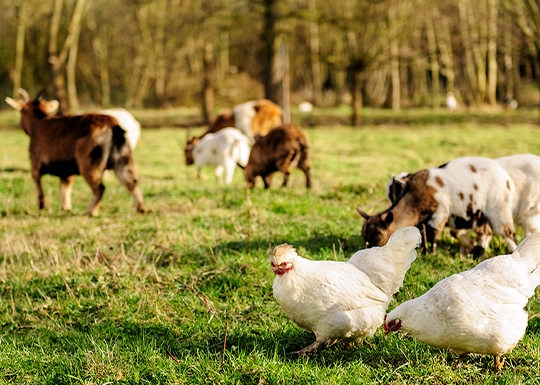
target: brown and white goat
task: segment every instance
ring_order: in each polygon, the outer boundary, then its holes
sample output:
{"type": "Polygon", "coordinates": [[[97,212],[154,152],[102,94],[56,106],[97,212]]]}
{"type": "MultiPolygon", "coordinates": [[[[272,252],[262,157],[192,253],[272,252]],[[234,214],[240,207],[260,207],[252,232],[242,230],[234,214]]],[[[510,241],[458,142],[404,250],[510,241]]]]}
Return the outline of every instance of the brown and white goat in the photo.
{"type": "Polygon", "coordinates": [[[255,183],[255,178],[260,175],[264,182],[265,188],[269,188],[273,173],[277,171],[281,171],[285,174],[282,186],[286,186],[292,169],[296,167],[303,171],[306,177],[306,187],[311,188],[310,172],[311,164],[311,145],[307,136],[298,126],[291,124],[273,129],[265,136],[258,139],[252,147],[248,163],[245,169],[245,173],[246,179],[250,187],[254,187],[255,183]]]}
{"type": "MultiPolygon", "coordinates": [[[[453,229],[475,229],[488,223],[495,233],[504,237],[511,252],[516,249],[514,224],[512,213],[512,203],[516,192],[514,183],[508,173],[496,162],[490,159],[477,157],[465,157],[455,159],[440,167],[420,171],[409,176],[403,176],[404,184],[400,187],[402,191],[393,205],[382,213],[371,216],[362,211],[358,210],[365,219],[362,234],[367,247],[380,246],[386,243],[391,234],[403,227],[414,225],[425,225],[427,242],[431,242],[435,249],[436,240],[446,224],[453,229]]],[[[478,246],[478,253],[484,254],[490,237],[483,237],[484,243],[478,246]]]]}
{"type": "Polygon", "coordinates": [[[132,195],[136,210],[141,213],[145,212],[142,193],[138,185],[136,169],[131,148],[126,139],[124,131],[113,117],[99,114],[47,116],[59,106],[57,101],[48,102],[40,99],[42,92],[38,94],[34,100],[30,100],[27,91],[19,90],[25,100],[19,101],[6,97],[6,102],[21,113],[20,127],[30,136],[29,149],[33,178],[38,196],[39,209],[45,208],[45,200],[40,178],[47,173],[59,177],[62,202],[62,209],[71,210],[71,192],[75,176],[82,175],[94,193],[85,212],[90,215],[97,215],[105,188],[102,182],[102,176],[105,169],[113,169],[117,177],[132,195]]]}

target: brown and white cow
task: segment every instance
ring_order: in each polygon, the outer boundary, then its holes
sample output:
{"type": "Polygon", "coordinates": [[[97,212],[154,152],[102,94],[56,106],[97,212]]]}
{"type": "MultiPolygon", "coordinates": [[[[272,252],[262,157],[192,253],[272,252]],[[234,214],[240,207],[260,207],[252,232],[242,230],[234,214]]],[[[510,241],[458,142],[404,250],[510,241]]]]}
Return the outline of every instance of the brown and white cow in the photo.
{"type": "MultiPolygon", "coordinates": [[[[391,234],[403,227],[424,224],[426,228],[425,242],[430,242],[435,249],[438,237],[447,223],[450,228],[461,228],[474,229],[489,223],[495,233],[504,237],[511,252],[516,249],[515,232],[512,211],[515,189],[513,180],[499,164],[491,159],[476,157],[466,157],[456,159],[437,168],[422,170],[403,179],[401,196],[391,207],[379,214],[371,216],[359,209],[358,210],[365,219],[362,232],[366,247],[381,246],[386,243],[391,234]]],[[[478,246],[484,254],[489,240],[484,239],[484,243],[478,246]]]]}

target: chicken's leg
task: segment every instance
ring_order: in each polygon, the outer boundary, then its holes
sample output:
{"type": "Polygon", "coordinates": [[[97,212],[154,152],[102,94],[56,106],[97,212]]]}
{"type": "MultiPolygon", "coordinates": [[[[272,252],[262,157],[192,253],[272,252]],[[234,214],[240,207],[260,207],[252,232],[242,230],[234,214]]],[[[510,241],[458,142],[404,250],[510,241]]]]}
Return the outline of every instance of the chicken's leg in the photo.
{"type": "Polygon", "coordinates": [[[496,355],[495,357],[494,355],[494,360],[495,372],[497,372],[497,373],[501,371],[505,361],[505,360],[504,356],[502,360],[501,361],[500,356],[496,355]]]}
{"type": "Polygon", "coordinates": [[[297,354],[300,356],[301,356],[306,353],[312,352],[318,350],[321,346],[322,345],[320,342],[316,341],[315,342],[301,350],[288,353],[289,354],[297,354]]]}

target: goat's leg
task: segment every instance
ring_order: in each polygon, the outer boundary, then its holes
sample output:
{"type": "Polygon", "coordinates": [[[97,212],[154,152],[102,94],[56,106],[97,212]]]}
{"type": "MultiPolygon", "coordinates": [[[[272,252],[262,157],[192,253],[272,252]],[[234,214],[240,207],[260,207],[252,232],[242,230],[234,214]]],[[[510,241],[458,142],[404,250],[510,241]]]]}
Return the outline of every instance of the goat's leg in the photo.
{"type": "Polygon", "coordinates": [[[71,195],[72,189],[75,179],[76,175],[72,175],[67,177],[60,180],[61,203],[62,210],[72,210],[71,195]]]}
{"type": "Polygon", "coordinates": [[[91,189],[92,189],[93,195],[88,205],[86,210],[86,214],[90,216],[97,216],[100,207],[103,194],[105,190],[105,186],[101,183],[101,179],[98,184],[94,183],[90,185],[91,189]]]}
{"type": "Polygon", "coordinates": [[[44,208],[45,206],[45,199],[41,183],[41,174],[37,171],[33,171],[33,178],[37,195],[38,199],[38,206],[40,210],[44,208]]]}
{"type": "Polygon", "coordinates": [[[302,171],[304,172],[306,179],[306,188],[311,188],[311,184],[310,169],[308,166],[307,168],[303,168],[302,171]]]}
{"type": "Polygon", "coordinates": [[[119,180],[127,189],[132,195],[136,211],[140,213],[145,213],[146,209],[143,203],[143,196],[138,184],[137,175],[136,169],[132,159],[130,158],[117,161],[114,168],[115,174],[119,180]]]}
{"type": "Polygon", "coordinates": [[[223,178],[222,177],[224,171],[224,167],[221,165],[217,165],[214,170],[215,175],[217,180],[217,183],[221,183],[223,178]]]}
{"type": "Polygon", "coordinates": [[[286,187],[287,185],[290,174],[290,172],[289,171],[285,171],[284,175],[283,184],[282,182],[282,187],[286,187]]]}
{"type": "Polygon", "coordinates": [[[273,173],[265,175],[261,175],[262,178],[265,186],[265,189],[268,189],[270,187],[273,175],[273,173]]]}
{"type": "Polygon", "coordinates": [[[454,236],[458,239],[460,246],[460,260],[467,256],[470,251],[474,248],[474,244],[473,243],[469,237],[469,230],[467,229],[456,229],[451,232],[453,236],[454,236]]]}
{"type": "Polygon", "coordinates": [[[230,158],[226,160],[225,165],[225,183],[229,185],[232,181],[234,174],[234,173],[236,166],[236,162],[230,158]]]}

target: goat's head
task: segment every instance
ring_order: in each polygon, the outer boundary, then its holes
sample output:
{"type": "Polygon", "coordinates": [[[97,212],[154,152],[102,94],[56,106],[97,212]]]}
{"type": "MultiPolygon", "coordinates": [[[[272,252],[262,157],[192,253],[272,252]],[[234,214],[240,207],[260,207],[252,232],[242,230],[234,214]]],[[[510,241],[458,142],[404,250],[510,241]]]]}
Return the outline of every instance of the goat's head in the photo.
{"type": "Polygon", "coordinates": [[[59,106],[59,102],[55,100],[49,101],[42,100],[41,97],[45,90],[39,92],[34,100],[30,100],[29,96],[27,91],[21,88],[18,91],[24,99],[20,100],[16,100],[8,97],[4,98],[6,102],[15,109],[21,112],[21,126],[26,133],[30,134],[30,129],[29,118],[34,117],[41,119],[57,111],[59,106]]]}
{"type": "Polygon", "coordinates": [[[366,245],[366,248],[385,245],[390,237],[396,230],[394,227],[394,217],[392,211],[384,212],[380,214],[371,216],[358,208],[357,209],[361,216],[365,219],[362,230],[362,236],[366,245]]]}
{"type": "Polygon", "coordinates": [[[185,157],[186,165],[191,165],[194,163],[193,152],[194,148],[197,143],[199,143],[200,139],[196,137],[195,137],[188,139],[186,146],[184,147],[185,153],[185,157]]]}

